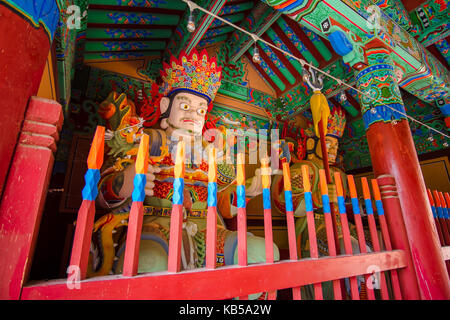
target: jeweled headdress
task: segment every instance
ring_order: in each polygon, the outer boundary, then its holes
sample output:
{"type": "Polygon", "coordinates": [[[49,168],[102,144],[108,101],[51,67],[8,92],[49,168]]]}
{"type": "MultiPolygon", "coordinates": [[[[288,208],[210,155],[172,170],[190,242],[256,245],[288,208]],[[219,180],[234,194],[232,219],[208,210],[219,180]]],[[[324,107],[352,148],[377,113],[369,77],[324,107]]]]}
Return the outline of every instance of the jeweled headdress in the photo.
{"type": "Polygon", "coordinates": [[[330,136],[337,138],[341,138],[343,135],[345,128],[346,123],[346,119],[344,111],[342,108],[338,107],[333,107],[330,113],[330,115],[328,119],[327,131],[327,135],[330,136]]]}
{"type": "Polygon", "coordinates": [[[206,98],[209,104],[213,100],[221,84],[221,79],[222,67],[218,66],[215,58],[210,58],[204,48],[200,54],[194,48],[188,56],[183,50],[178,59],[172,56],[170,60],[170,65],[163,63],[163,71],[161,71],[161,75],[164,82],[163,87],[165,96],[169,96],[177,91],[182,90],[192,91],[206,98]]]}
{"type": "MultiPolygon", "coordinates": [[[[345,113],[343,109],[339,107],[333,106],[331,110],[328,118],[327,131],[327,136],[331,136],[339,139],[342,137],[345,129],[346,121],[345,113]]],[[[310,127],[305,130],[305,132],[308,137],[315,137],[314,128],[312,122],[308,121],[310,127]]]]}

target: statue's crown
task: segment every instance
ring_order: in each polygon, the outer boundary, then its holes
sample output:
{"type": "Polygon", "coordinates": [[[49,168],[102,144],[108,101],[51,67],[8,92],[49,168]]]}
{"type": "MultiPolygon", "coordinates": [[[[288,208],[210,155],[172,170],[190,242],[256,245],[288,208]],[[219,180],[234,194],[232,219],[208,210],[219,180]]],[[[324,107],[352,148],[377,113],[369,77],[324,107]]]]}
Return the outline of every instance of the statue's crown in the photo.
{"type": "MultiPolygon", "coordinates": [[[[344,110],[340,107],[333,106],[331,110],[330,109],[330,114],[328,118],[327,131],[327,136],[331,136],[337,138],[341,138],[343,135],[345,129],[346,119],[345,115],[344,110]]],[[[312,121],[308,119],[307,122],[309,126],[305,131],[307,137],[315,137],[314,128],[312,121]]]]}
{"type": "Polygon", "coordinates": [[[215,58],[210,58],[204,48],[200,54],[194,48],[188,56],[183,50],[180,54],[179,59],[177,59],[171,55],[170,64],[163,63],[163,71],[161,71],[161,75],[164,82],[163,87],[165,96],[169,96],[178,91],[190,91],[199,94],[207,99],[208,103],[212,102],[221,84],[221,79],[222,67],[218,66],[215,58]]]}
{"type": "Polygon", "coordinates": [[[332,136],[336,138],[341,138],[343,135],[345,129],[346,121],[345,113],[343,109],[339,107],[334,106],[330,112],[330,115],[328,119],[327,131],[327,135],[332,136]]]}

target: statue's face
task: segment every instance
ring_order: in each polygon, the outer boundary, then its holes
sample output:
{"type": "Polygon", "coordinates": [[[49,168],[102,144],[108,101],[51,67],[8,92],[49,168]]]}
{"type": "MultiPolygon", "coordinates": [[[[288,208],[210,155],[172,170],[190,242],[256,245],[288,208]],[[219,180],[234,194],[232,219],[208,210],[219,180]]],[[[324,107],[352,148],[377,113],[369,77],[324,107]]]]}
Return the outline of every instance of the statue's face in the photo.
{"type": "Polygon", "coordinates": [[[325,139],[325,143],[327,148],[328,154],[328,160],[330,164],[334,164],[336,161],[338,149],[338,139],[334,138],[335,137],[326,136],[325,139]]]}
{"type": "MultiPolygon", "coordinates": [[[[339,146],[338,139],[334,137],[329,136],[325,136],[325,144],[327,148],[328,157],[328,161],[330,165],[335,164],[337,158],[338,146],[339,146]]],[[[323,158],[323,156],[320,141],[319,141],[316,148],[315,153],[318,157],[323,158]]],[[[314,140],[312,139],[308,139],[307,144],[307,146],[308,150],[312,150],[314,147],[314,140]]]]}
{"type": "MultiPolygon", "coordinates": [[[[191,93],[185,92],[180,92],[174,96],[171,109],[170,114],[167,120],[168,126],[168,130],[174,131],[175,130],[184,132],[184,134],[195,135],[201,134],[208,108],[208,103],[206,99],[191,93]]],[[[163,103],[167,103],[168,98],[162,98],[167,100],[163,103]]]]}

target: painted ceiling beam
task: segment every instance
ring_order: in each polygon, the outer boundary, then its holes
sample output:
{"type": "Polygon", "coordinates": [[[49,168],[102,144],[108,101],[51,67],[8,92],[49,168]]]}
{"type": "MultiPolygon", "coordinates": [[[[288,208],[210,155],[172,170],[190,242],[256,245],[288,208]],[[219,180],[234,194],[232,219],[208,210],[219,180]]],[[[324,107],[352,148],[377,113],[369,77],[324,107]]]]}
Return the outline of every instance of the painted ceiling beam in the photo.
{"type": "MultiPolygon", "coordinates": [[[[319,63],[317,59],[309,52],[304,44],[300,40],[296,35],[290,26],[286,23],[284,19],[279,19],[272,27],[278,37],[282,40],[284,44],[288,45],[293,44],[288,48],[292,48],[291,53],[295,56],[304,60],[318,67],[319,63]]],[[[269,34],[270,37],[275,41],[273,36],[269,34]]]]}
{"type": "Polygon", "coordinates": [[[344,91],[344,93],[346,97],[346,101],[347,101],[352,105],[354,109],[358,110],[360,113],[361,107],[359,103],[353,96],[353,95],[346,91],[344,91]]]}
{"type": "MultiPolygon", "coordinates": [[[[437,59],[445,66],[449,69],[449,65],[444,57],[442,53],[435,44],[427,47],[427,50],[431,53],[432,53],[435,58],[437,59]]],[[[443,50],[445,50],[445,52],[448,52],[448,47],[443,50]]],[[[444,38],[443,41],[446,41],[444,38]]],[[[448,44],[446,45],[448,46],[448,44]]]]}
{"type": "Polygon", "coordinates": [[[278,97],[281,93],[281,92],[277,85],[275,83],[267,74],[262,68],[259,64],[257,64],[253,63],[251,54],[249,52],[245,52],[244,55],[248,60],[251,65],[256,69],[263,78],[270,86],[270,87],[274,89],[278,97]]]}
{"type": "MultiPolygon", "coordinates": [[[[261,59],[259,63],[260,64],[254,63],[252,64],[260,66],[263,71],[271,78],[276,85],[280,92],[282,92],[286,90],[286,85],[278,76],[274,70],[270,67],[269,66],[263,58],[262,60],[262,56],[261,54],[261,59]]],[[[254,53],[254,47],[251,47],[248,51],[249,55],[253,57],[254,53]]]]}
{"type": "Polygon", "coordinates": [[[154,13],[143,13],[135,12],[115,11],[93,10],[90,9],[88,13],[88,24],[94,23],[99,24],[133,25],[145,25],[149,26],[160,25],[177,25],[181,19],[178,15],[154,13]]]}
{"type": "Polygon", "coordinates": [[[160,56],[162,51],[155,51],[152,50],[148,51],[128,51],[130,52],[124,51],[100,52],[84,53],[84,61],[99,60],[109,60],[126,59],[130,59],[146,57],[155,56],[160,56]]]}
{"type": "MultiPolygon", "coordinates": [[[[193,34],[191,36],[185,47],[186,54],[190,54],[191,50],[196,47],[201,40],[203,36],[211,25],[215,18],[208,14],[204,14],[204,15],[193,34]]],[[[216,15],[220,12],[226,3],[226,0],[214,0],[208,10],[209,11],[216,15]]]]}
{"type": "Polygon", "coordinates": [[[172,1],[150,0],[139,0],[141,1],[131,0],[89,0],[89,6],[96,5],[109,5],[130,7],[145,8],[171,9],[176,10],[185,10],[187,6],[183,1],[176,1],[170,0],[172,1]]]}
{"type": "Polygon", "coordinates": [[[363,68],[365,59],[363,52],[364,48],[378,48],[383,47],[388,49],[401,77],[399,83],[400,87],[426,102],[430,102],[448,95],[450,91],[450,74],[440,61],[433,56],[408,32],[396,25],[394,21],[385,14],[381,15],[380,24],[383,28],[377,29],[381,32],[374,32],[373,24],[370,20],[371,15],[356,1],[341,0],[303,1],[277,0],[263,0],[268,4],[287,15],[298,24],[302,24],[317,33],[327,37],[327,32],[335,32],[331,29],[340,28],[344,33],[353,36],[353,50],[347,58],[351,59],[351,65],[357,69],[363,68]],[[324,30],[325,22],[329,23],[324,30]]]}
{"type": "Polygon", "coordinates": [[[297,23],[293,20],[285,16],[283,16],[284,21],[286,22],[300,40],[306,47],[311,54],[316,58],[319,64],[319,68],[323,68],[325,66],[326,62],[324,57],[323,56],[316,47],[299,25],[298,23],[297,23]]]}
{"type": "Polygon", "coordinates": [[[440,53],[446,62],[448,64],[444,64],[447,68],[448,70],[450,67],[450,52],[449,48],[450,44],[450,36],[449,36],[445,39],[443,39],[435,43],[434,45],[436,48],[440,53]]]}
{"type": "Polygon", "coordinates": [[[87,24],[87,30],[88,30],[92,28],[97,29],[115,29],[146,30],[164,30],[169,29],[172,33],[175,29],[177,25],[162,25],[140,24],[116,24],[96,23],[91,23],[87,24]]]}
{"type": "Polygon", "coordinates": [[[254,4],[251,0],[250,2],[238,3],[233,3],[229,5],[224,6],[219,12],[219,16],[225,15],[234,14],[252,9],[254,5],[254,4]]]}
{"type": "Polygon", "coordinates": [[[326,62],[330,62],[333,56],[331,52],[331,51],[335,52],[333,50],[330,51],[326,45],[322,41],[321,37],[314,33],[310,30],[302,26],[300,26],[300,27],[310,40],[324,59],[325,59],[326,62]]]}
{"type": "MultiPolygon", "coordinates": [[[[261,28],[255,33],[259,37],[266,32],[266,30],[270,28],[277,20],[281,15],[281,13],[277,11],[261,26],[261,28]]],[[[230,58],[230,61],[235,62],[247,51],[248,51],[250,47],[254,44],[254,42],[253,38],[249,38],[248,40],[240,50],[234,55],[230,58]]],[[[238,31],[236,31],[240,33],[242,32],[238,31]]]]}
{"type": "Polygon", "coordinates": [[[232,32],[235,30],[233,27],[229,26],[225,26],[221,27],[212,29],[210,28],[204,35],[202,40],[209,38],[213,38],[214,37],[232,32]]]}
{"type": "Polygon", "coordinates": [[[145,29],[107,28],[89,28],[86,32],[86,38],[89,39],[107,39],[107,38],[116,40],[123,39],[130,39],[128,38],[137,39],[163,38],[169,38],[172,34],[172,29],[145,29]]]}
{"type": "MultiPolygon", "coordinates": [[[[271,29],[268,30],[265,35],[275,44],[280,48],[288,52],[294,56],[303,60],[307,61],[303,55],[291,41],[285,33],[281,31],[280,27],[276,24],[274,24],[271,29]]],[[[285,58],[289,59],[295,68],[300,72],[302,71],[302,66],[298,61],[291,57],[290,59],[287,57],[285,58]]],[[[285,55],[280,52],[280,54],[285,55]]]]}
{"type": "Polygon", "coordinates": [[[265,51],[259,43],[258,42],[257,46],[260,56],[262,59],[267,65],[278,77],[283,83],[285,87],[289,86],[290,82],[287,78],[284,73],[281,72],[280,67],[275,65],[274,61],[267,55],[265,51]]]}
{"type": "MultiPolygon", "coordinates": [[[[245,14],[243,13],[237,13],[239,14],[227,15],[221,16],[221,18],[225,19],[225,20],[234,24],[236,24],[243,20],[245,18],[245,14]]],[[[210,26],[211,29],[224,26],[230,26],[220,20],[216,19],[215,18],[210,26]]]]}
{"type": "Polygon", "coordinates": [[[222,34],[215,37],[207,38],[202,39],[198,44],[197,47],[201,48],[207,46],[223,41],[226,41],[228,38],[228,34],[222,34]]]}
{"type": "MultiPolygon", "coordinates": [[[[273,50],[275,54],[277,57],[281,62],[297,80],[298,81],[302,81],[301,70],[301,65],[296,61],[293,63],[297,62],[297,63],[300,67],[299,69],[295,68],[295,67],[291,62],[284,54],[277,50],[273,50]]],[[[262,36],[263,40],[264,40],[275,46],[276,46],[272,40],[267,34],[267,32],[262,36]]]]}
{"type": "Polygon", "coordinates": [[[87,41],[85,44],[85,52],[99,52],[122,51],[131,51],[154,50],[163,50],[166,46],[166,41],[105,41],[101,42],[93,41],[87,41]]]}
{"type": "Polygon", "coordinates": [[[89,10],[88,15],[91,10],[106,11],[115,11],[133,13],[146,13],[159,14],[180,15],[184,13],[184,9],[178,10],[162,8],[152,7],[146,7],[128,6],[106,5],[96,5],[90,4],[88,10],[89,10]]]}

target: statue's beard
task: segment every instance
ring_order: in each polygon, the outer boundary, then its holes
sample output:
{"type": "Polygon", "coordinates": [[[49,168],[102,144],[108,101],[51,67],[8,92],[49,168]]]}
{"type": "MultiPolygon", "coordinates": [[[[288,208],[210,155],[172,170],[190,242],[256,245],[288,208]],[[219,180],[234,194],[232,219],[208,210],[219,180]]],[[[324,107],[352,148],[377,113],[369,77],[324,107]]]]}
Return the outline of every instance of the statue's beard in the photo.
{"type": "MultiPolygon", "coordinates": [[[[328,153],[328,161],[330,165],[334,165],[336,161],[336,156],[333,156],[333,160],[330,159],[330,155],[328,153]]],[[[317,151],[317,147],[316,147],[313,152],[313,153],[319,160],[323,161],[323,157],[322,157],[318,155],[316,149],[317,151]]]]}
{"type": "Polygon", "coordinates": [[[198,132],[197,132],[193,130],[180,127],[175,125],[168,119],[167,118],[168,129],[173,132],[174,131],[182,132],[186,134],[187,135],[191,136],[196,135],[201,135],[201,130],[198,132]]]}

